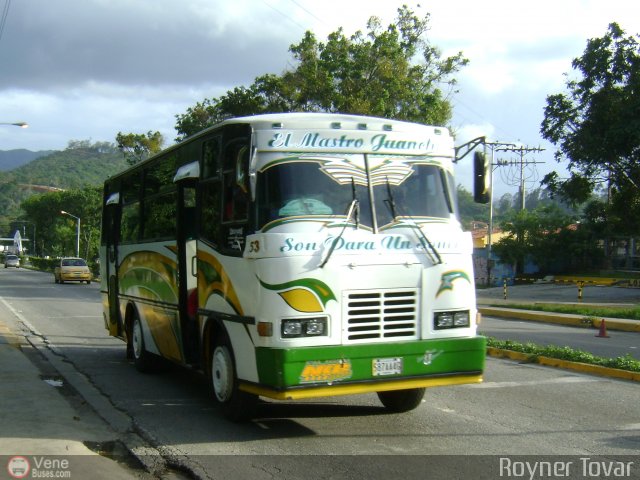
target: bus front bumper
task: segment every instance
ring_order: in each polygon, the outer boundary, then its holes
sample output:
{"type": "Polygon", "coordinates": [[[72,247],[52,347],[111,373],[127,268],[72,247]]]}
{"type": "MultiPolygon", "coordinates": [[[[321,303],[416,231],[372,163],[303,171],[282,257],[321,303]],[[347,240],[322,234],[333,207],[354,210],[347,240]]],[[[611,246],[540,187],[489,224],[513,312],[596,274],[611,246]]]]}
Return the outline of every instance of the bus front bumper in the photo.
{"type": "Polygon", "coordinates": [[[341,395],[476,383],[481,383],[486,354],[486,339],[481,336],[466,338],[426,340],[397,343],[279,349],[275,348],[256,348],[259,383],[240,382],[240,390],[262,396],[282,400],[341,395]]]}

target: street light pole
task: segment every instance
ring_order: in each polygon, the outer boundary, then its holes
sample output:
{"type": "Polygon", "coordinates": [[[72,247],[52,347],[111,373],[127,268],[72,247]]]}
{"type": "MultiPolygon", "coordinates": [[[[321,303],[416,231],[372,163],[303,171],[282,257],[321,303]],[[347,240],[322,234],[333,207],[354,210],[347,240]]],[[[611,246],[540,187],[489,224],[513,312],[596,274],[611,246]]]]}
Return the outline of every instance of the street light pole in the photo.
{"type": "Polygon", "coordinates": [[[76,255],[79,259],[80,255],[80,227],[81,219],[78,217],[65,211],[61,211],[60,213],[66,215],[67,215],[77,220],[77,229],[76,250],[76,255]]]}

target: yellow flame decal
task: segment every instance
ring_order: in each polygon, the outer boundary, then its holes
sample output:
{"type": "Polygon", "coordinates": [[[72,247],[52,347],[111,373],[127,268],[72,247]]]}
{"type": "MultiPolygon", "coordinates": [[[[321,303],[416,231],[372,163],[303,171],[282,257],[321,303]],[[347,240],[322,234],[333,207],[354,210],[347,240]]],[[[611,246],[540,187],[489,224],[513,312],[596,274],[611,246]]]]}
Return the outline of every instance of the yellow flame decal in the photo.
{"type": "Polygon", "coordinates": [[[316,296],[311,291],[301,288],[297,288],[282,292],[278,292],[279,294],[290,307],[298,311],[308,313],[314,313],[323,312],[322,307],[316,296]]]}

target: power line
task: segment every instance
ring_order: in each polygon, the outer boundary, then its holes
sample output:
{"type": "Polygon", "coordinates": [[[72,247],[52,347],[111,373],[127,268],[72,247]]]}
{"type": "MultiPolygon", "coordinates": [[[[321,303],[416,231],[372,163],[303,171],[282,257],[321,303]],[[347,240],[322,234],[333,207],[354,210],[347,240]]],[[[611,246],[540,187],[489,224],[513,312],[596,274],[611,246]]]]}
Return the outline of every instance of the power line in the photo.
{"type": "Polygon", "coordinates": [[[11,4],[11,0],[5,0],[5,3],[2,14],[2,18],[0,20],[0,40],[1,40],[5,27],[10,5],[11,4]]]}
{"type": "Polygon", "coordinates": [[[268,1],[262,0],[263,3],[284,17],[288,19],[288,20],[296,25],[305,31],[307,30],[307,28],[299,23],[290,16],[267,2],[268,1]]]}
{"type": "Polygon", "coordinates": [[[295,0],[290,0],[290,2],[294,4],[302,10],[317,20],[326,25],[329,25],[325,21],[317,16],[306,8],[300,4],[295,0]]]}
{"type": "MultiPolygon", "coordinates": [[[[519,179],[521,200],[521,210],[525,210],[525,185],[526,181],[530,181],[533,176],[537,176],[537,171],[535,165],[543,162],[527,160],[524,158],[527,153],[544,151],[544,149],[540,147],[514,146],[505,146],[497,148],[495,151],[504,152],[512,152],[518,154],[520,158],[517,160],[510,162],[512,167],[519,163],[519,168],[511,170],[512,182],[516,177],[515,173],[519,171],[519,179]],[[529,172],[526,176],[525,174],[525,169],[529,172]]],[[[498,161],[496,165],[499,166],[505,166],[509,165],[509,162],[505,161],[498,161]]]]}

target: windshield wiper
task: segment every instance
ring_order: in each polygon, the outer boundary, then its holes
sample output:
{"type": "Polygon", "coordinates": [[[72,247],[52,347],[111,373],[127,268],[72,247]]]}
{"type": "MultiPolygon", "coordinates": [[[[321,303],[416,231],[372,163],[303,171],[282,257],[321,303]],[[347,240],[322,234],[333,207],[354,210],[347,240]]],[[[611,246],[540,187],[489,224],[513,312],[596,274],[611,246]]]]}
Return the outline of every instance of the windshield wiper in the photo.
{"type": "MultiPolygon", "coordinates": [[[[443,264],[442,259],[438,251],[430,241],[424,232],[416,222],[413,217],[400,211],[400,216],[405,217],[411,220],[412,227],[418,231],[421,238],[421,242],[425,250],[426,255],[427,255],[432,263],[437,264],[443,264]]],[[[383,201],[389,208],[391,214],[394,220],[398,217],[397,213],[401,210],[396,204],[391,189],[390,183],[387,176],[386,181],[387,192],[388,198],[383,201]]]]}
{"type": "Polygon", "coordinates": [[[438,251],[430,241],[420,226],[410,217],[409,217],[413,223],[413,227],[417,230],[422,238],[422,243],[426,253],[434,264],[442,264],[443,262],[441,257],[438,251]]]}
{"type": "Polygon", "coordinates": [[[390,183],[388,177],[386,177],[386,185],[388,198],[384,200],[384,202],[388,207],[392,216],[393,220],[397,217],[395,201],[392,193],[390,183]]]}
{"type": "Polygon", "coordinates": [[[332,242],[326,257],[322,263],[320,264],[320,268],[324,268],[331,256],[337,244],[342,237],[347,226],[352,217],[355,216],[355,221],[356,229],[358,229],[359,223],[359,200],[357,199],[356,192],[355,183],[352,176],[352,200],[347,210],[347,217],[342,229],[339,235],[332,242]]]}
{"type": "MultiPolygon", "coordinates": [[[[354,217],[357,230],[359,227],[359,217],[360,211],[359,206],[359,202],[357,198],[355,182],[353,177],[351,178],[352,196],[352,201],[350,205],[349,210],[353,210],[354,217]]],[[[351,214],[349,211],[347,214],[347,223],[351,218],[351,214]]]]}

